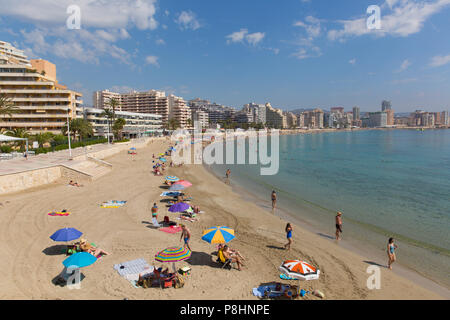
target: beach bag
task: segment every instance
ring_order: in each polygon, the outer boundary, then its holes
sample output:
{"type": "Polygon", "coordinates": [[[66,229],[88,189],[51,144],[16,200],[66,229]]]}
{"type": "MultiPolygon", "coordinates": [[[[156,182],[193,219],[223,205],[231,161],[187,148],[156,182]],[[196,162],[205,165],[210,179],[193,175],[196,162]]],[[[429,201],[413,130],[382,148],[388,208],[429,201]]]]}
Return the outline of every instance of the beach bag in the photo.
{"type": "Polygon", "coordinates": [[[184,279],[181,277],[177,276],[174,280],[174,288],[178,289],[184,287],[184,279]]]}

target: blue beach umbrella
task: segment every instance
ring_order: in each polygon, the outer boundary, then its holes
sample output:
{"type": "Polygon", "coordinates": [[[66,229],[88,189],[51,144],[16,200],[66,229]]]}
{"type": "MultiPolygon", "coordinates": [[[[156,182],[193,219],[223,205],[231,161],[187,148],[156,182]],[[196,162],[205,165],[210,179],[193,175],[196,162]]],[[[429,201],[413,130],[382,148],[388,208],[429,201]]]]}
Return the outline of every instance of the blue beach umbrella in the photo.
{"type": "Polygon", "coordinates": [[[178,191],[183,190],[186,188],[183,185],[179,184],[174,184],[168,189],[171,191],[178,191]]]}
{"type": "Polygon", "coordinates": [[[76,267],[80,268],[85,267],[91,265],[97,261],[97,258],[93,255],[89,253],[85,252],[80,252],[74,254],[63,261],[63,265],[68,268],[71,267],[76,267]]]}
{"type": "Polygon", "coordinates": [[[168,161],[164,158],[160,158],[159,160],[163,162],[164,162],[168,161]]]}
{"type": "Polygon", "coordinates": [[[182,212],[186,210],[191,206],[186,203],[180,202],[181,203],[177,203],[171,206],[169,209],[170,212],[182,212]]]}
{"type": "Polygon", "coordinates": [[[52,235],[50,237],[52,240],[61,242],[65,242],[75,240],[79,238],[82,234],[83,233],[77,230],[78,229],[70,228],[64,228],[57,231],[52,235]]]}
{"type": "Polygon", "coordinates": [[[137,150],[135,149],[137,148],[134,147],[130,148],[130,150],[137,150]]]}
{"type": "Polygon", "coordinates": [[[207,243],[216,244],[222,244],[227,243],[233,239],[235,238],[234,231],[234,230],[228,227],[222,226],[218,226],[205,230],[203,233],[202,240],[209,242],[207,243]]]}

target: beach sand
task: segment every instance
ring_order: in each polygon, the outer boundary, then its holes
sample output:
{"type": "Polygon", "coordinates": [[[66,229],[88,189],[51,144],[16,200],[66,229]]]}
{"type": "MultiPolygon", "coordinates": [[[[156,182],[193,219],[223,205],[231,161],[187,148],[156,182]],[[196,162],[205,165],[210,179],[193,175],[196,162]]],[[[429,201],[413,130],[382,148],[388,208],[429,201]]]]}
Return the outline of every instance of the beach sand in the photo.
{"type": "MultiPolygon", "coordinates": [[[[165,151],[170,141],[156,140],[143,149],[139,149],[134,161],[125,151],[106,160],[114,165],[110,173],[80,188],[70,187],[61,182],[20,193],[0,196],[0,267],[3,273],[0,282],[0,299],[179,299],[198,300],[221,299],[256,299],[252,294],[252,288],[275,281],[298,284],[297,281],[281,281],[278,268],[285,259],[301,259],[309,262],[321,270],[320,279],[301,283],[301,288],[312,291],[318,289],[325,293],[327,299],[442,299],[443,297],[381,266],[381,290],[368,290],[366,284],[367,278],[365,258],[297,225],[293,225],[293,244],[290,253],[282,248],[286,241],[284,230],[286,222],[258,205],[247,201],[201,166],[185,166],[166,170],[165,175],[176,175],[193,183],[186,193],[194,198],[193,204],[199,205],[205,213],[200,214],[198,222],[185,222],[192,234],[191,247],[193,251],[191,260],[177,263],[177,268],[187,265],[193,268],[182,289],[135,288],[112,268],[114,264],[141,258],[153,265],[162,266],[154,260],[155,253],[167,247],[181,245],[180,234],[168,234],[150,227],[152,204],[158,202],[160,222],[166,214],[175,222],[179,214],[169,213],[161,197],[163,177],[156,177],[151,174],[152,155],[165,151]],[[111,253],[90,266],[82,269],[83,279],[79,290],[55,286],[52,282],[63,269],[62,261],[67,257],[61,252],[65,243],[55,243],[48,237],[61,227],[74,227],[84,233],[82,237],[111,253]],[[216,247],[201,240],[202,230],[215,225],[225,225],[235,229],[236,237],[230,244],[232,248],[240,251],[246,258],[246,266],[243,271],[220,269],[211,253],[216,252],[216,247]],[[126,205],[117,209],[100,209],[101,202],[113,200],[128,200],[126,205]],[[72,213],[69,217],[52,217],[47,215],[49,211],[66,209],[72,213]]],[[[303,299],[318,299],[311,294],[303,299]]]]}

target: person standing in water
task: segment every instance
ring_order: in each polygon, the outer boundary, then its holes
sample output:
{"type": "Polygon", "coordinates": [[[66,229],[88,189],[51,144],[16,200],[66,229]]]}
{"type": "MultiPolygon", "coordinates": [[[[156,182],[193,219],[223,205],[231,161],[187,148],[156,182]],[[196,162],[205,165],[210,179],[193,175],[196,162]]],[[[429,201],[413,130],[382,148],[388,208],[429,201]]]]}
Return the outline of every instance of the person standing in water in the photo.
{"type": "Polygon", "coordinates": [[[290,247],[292,243],[292,227],[290,223],[288,223],[285,229],[286,235],[288,242],[284,247],[289,251],[290,251],[290,247]]]}
{"type": "Polygon", "coordinates": [[[342,217],[342,212],[337,212],[336,219],[336,241],[340,240],[340,235],[343,231],[342,230],[342,220],[341,215],[342,217]]]}
{"type": "Polygon", "coordinates": [[[395,249],[397,249],[397,247],[394,243],[394,238],[390,237],[388,243],[387,247],[388,263],[388,267],[391,271],[392,269],[392,262],[393,264],[396,260],[395,249]]]}
{"type": "Polygon", "coordinates": [[[229,169],[227,169],[226,174],[226,183],[230,184],[229,183],[229,178],[231,174],[231,170],[229,169]]]}
{"type": "Polygon", "coordinates": [[[272,205],[272,212],[274,213],[276,205],[277,197],[275,190],[273,190],[271,195],[272,205]]]}

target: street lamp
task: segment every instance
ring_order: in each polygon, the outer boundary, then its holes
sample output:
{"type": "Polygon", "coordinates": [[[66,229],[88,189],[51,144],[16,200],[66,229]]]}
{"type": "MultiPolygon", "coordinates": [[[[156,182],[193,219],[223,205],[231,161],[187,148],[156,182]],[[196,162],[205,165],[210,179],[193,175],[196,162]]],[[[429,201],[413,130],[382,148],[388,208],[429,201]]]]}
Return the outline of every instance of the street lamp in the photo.
{"type": "Polygon", "coordinates": [[[69,107],[67,114],[67,125],[68,129],[67,130],[68,134],[68,138],[69,154],[69,160],[72,160],[72,156],[71,143],[70,130],[70,126],[69,115],[70,109],[69,107]]]}

